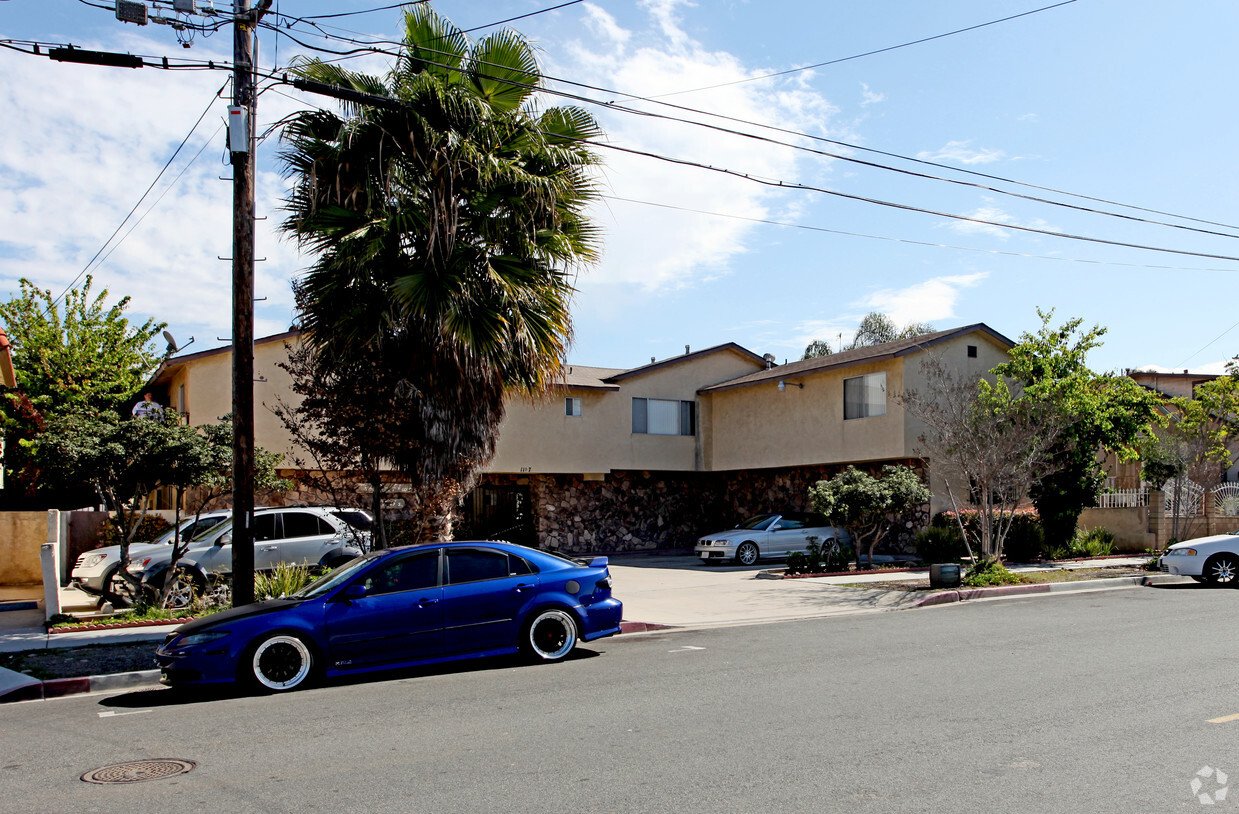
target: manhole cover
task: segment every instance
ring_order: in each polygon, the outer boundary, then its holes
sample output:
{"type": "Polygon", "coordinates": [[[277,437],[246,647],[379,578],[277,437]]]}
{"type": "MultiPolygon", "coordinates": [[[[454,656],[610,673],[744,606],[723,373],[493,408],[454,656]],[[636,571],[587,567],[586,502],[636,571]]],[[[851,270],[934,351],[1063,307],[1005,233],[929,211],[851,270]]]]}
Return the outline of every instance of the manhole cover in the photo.
{"type": "Polygon", "coordinates": [[[139,782],[161,779],[186,773],[196,767],[196,763],[188,760],[174,759],[148,759],[150,760],[133,761],[104,767],[88,772],[81,776],[81,780],[92,783],[103,784],[115,784],[139,782]]]}

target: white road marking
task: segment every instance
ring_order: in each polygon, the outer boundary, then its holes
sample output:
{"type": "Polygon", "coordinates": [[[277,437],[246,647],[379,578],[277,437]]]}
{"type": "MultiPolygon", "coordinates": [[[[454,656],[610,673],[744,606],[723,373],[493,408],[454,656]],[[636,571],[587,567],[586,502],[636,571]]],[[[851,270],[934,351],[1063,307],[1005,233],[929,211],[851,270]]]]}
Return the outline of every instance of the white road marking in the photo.
{"type": "Polygon", "coordinates": [[[151,709],[143,709],[145,710],[125,711],[121,712],[115,711],[107,711],[99,712],[98,714],[99,718],[117,717],[121,716],[148,713],[154,711],[151,709]]]}
{"type": "Polygon", "coordinates": [[[703,647],[689,646],[685,646],[674,650],[667,651],[671,653],[694,651],[699,651],[707,649],[703,647]]]}

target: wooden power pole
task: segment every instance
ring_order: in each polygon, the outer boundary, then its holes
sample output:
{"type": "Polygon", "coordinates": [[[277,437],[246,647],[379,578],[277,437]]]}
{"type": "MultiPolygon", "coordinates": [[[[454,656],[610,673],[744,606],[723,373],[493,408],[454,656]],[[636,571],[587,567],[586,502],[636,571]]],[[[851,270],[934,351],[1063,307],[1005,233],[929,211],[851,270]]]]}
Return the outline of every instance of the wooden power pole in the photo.
{"type": "Polygon", "coordinates": [[[229,111],[229,142],[234,185],[233,251],[232,264],[233,294],[232,358],[233,366],[233,520],[232,543],[233,600],[234,607],[254,602],[254,357],[253,346],[256,125],[256,86],[254,68],[254,36],[257,14],[251,11],[249,0],[235,0],[233,105],[229,111]]]}

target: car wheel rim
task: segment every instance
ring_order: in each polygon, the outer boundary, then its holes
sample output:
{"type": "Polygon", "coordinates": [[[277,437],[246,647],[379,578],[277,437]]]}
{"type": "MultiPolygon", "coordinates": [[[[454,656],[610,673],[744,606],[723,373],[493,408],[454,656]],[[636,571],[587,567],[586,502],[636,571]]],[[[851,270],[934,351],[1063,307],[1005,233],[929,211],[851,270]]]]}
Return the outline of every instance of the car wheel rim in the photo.
{"type": "Polygon", "coordinates": [[[741,546],[740,555],[741,564],[750,565],[757,561],[757,552],[751,545],[741,546]]]}
{"type": "Polygon", "coordinates": [[[1234,581],[1236,577],[1236,566],[1235,562],[1228,560],[1221,560],[1216,563],[1213,568],[1213,576],[1215,581],[1221,583],[1228,583],[1234,581]]]}
{"type": "Polygon", "coordinates": [[[178,609],[188,607],[193,602],[194,588],[193,584],[190,580],[183,578],[177,578],[169,591],[165,607],[178,609]]]}
{"type": "Polygon", "coordinates": [[[277,636],[265,640],[255,651],[253,658],[253,673],[258,682],[269,689],[278,690],[290,689],[298,685],[308,676],[311,666],[311,658],[308,648],[301,640],[293,636],[277,636]]]}
{"type": "Polygon", "coordinates": [[[571,651],[576,641],[575,625],[570,617],[562,611],[549,611],[539,616],[530,627],[529,636],[530,645],[535,653],[543,659],[552,660],[561,658],[571,651]]]}

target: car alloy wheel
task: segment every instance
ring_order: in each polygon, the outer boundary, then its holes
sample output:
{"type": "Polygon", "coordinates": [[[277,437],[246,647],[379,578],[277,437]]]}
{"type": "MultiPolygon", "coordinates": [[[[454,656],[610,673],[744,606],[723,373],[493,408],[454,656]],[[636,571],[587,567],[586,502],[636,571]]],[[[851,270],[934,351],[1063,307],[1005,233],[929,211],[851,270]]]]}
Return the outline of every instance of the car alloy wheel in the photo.
{"type": "Polygon", "coordinates": [[[751,542],[744,542],[737,548],[736,557],[737,563],[744,565],[753,565],[759,560],[759,550],[755,543],[751,542]]]}
{"type": "Polygon", "coordinates": [[[1204,573],[1205,579],[1209,584],[1217,586],[1232,586],[1239,585],[1239,558],[1231,554],[1216,554],[1206,562],[1204,573]]]}
{"type": "Polygon", "coordinates": [[[548,662],[561,660],[574,648],[578,635],[575,621],[569,612],[558,609],[550,609],[539,612],[527,626],[524,641],[527,651],[538,660],[548,662]]]}
{"type": "Polygon", "coordinates": [[[298,636],[283,634],[269,636],[262,640],[254,650],[251,662],[252,677],[264,688],[275,691],[284,691],[293,689],[303,683],[310,675],[313,664],[313,658],[307,645],[298,636]]]}
{"type": "Polygon", "coordinates": [[[114,609],[128,608],[135,604],[136,596],[134,586],[121,576],[119,567],[112,570],[104,579],[104,589],[102,597],[103,601],[112,605],[114,609]]]}
{"type": "Polygon", "coordinates": [[[193,602],[196,596],[202,596],[204,586],[199,578],[191,571],[185,568],[178,568],[171,581],[163,607],[169,609],[183,609],[189,607],[193,602]]]}

